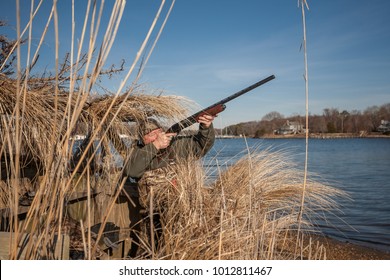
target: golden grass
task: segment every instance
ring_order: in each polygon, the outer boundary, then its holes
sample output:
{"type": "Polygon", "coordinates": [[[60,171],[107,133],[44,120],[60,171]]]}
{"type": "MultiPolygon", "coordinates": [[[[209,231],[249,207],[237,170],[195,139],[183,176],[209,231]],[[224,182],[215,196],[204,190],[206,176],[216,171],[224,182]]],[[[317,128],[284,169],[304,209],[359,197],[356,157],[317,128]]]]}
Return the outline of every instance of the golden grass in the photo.
{"type": "MultiPolygon", "coordinates": [[[[151,115],[159,117],[166,121],[182,117],[188,108],[189,101],[183,98],[175,96],[154,96],[143,93],[127,92],[115,100],[112,95],[88,100],[80,113],[74,128],[57,125],[61,123],[72,123],[66,120],[68,106],[76,106],[69,103],[69,95],[64,93],[53,98],[50,90],[29,90],[25,103],[25,111],[19,128],[22,135],[19,148],[15,146],[15,124],[12,115],[12,110],[15,106],[16,81],[1,74],[0,100],[2,107],[2,129],[1,133],[2,177],[2,190],[0,197],[3,205],[17,213],[19,199],[27,190],[13,180],[16,168],[25,171],[24,165],[32,161],[37,170],[30,179],[32,184],[30,192],[35,193],[34,200],[27,215],[26,222],[31,233],[35,231],[41,236],[49,236],[48,241],[54,237],[53,223],[57,225],[60,231],[64,208],[71,196],[79,189],[79,178],[89,177],[91,164],[96,164],[95,150],[85,149],[80,158],[91,163],[77,166],[71,169],[69,164],[73,142],[68,139],[76,133],[87,135],[96,134],[87,141],[90,145],[99,140],[105,153],[104,162],[100,166],[102,177],[84,180],[82,188],[85,192],[91,189],[98,189],[103,185],[105,190],[111,191],[116,189],[121,180],[118,176],[113,176],[112,149],[108,148],[111,142],[124,156],[126,148],[118,134],[126,134],[132,138],[136,137],[126,121],[139,121],[151,115]],[[15,166],[14,159],[16,155],[23,160],[20,166],[15,166]],[[109,106],[113,107],[110,112],[118,112],[107,115],[105,121],[101,120],[106,114],[109,106]],[[96,131],[96,125],[101,123],[101,131],[96,131]],[[54,98],[57,105],[54,113],[54,98]],[[59,117],[53,120],[53,115],[59,117]],[[51,135],[55,135],[54,142],[51,135]],[[82,173],[81,177],[76,174],[82,173]],[[12,191],[16,189],[17,193],[12,191]]],[[[37,247],[30,250],[39,251],[37,247]]],[[[103,204],[111,204],[106,200],[103,204]]],[[[38,257],[31,254],[31,258],[38,257]]]]}
{"type": "Polygon", "coordinates": [[[169,171],[149,172],[142,183],[141,197],[147,213],[151,212],[160,213],[162,225],[162,241],[158,243],[158,248],[153,250],[151,243],[149,224],[146,220],[143,234],[141,259],[146,256],[158,259],[193,259],[200,260],[235,259],[291,259],[300,258],[311,249],[310,257],[322,258],[325,254],[318,254],[322,247],[316,248],[316,244],[304,249],[299,245],[299,252],[294,252],[296,237],[299,221],[303,232],[312,232],[316,229],[311,226],[311,219],[320,213],[336,209],[337,205],[334,198],[346,195],[337,189],[313,180],[308,182],[306,190],[307,203],[302,221],[298,219],[300,212],[301,199],[303,184],[303,171],[294,168],[293,164],[282,160],[285,156],[279,152],[257,151],[244,157],[228,169],[220,173],[219,178],[214,182],[206,184],[209,180],[205,174],[203,168],[195,161],[182,162],[169,171]],[[171,183],[172,178],[176,179],[177,185],[171,183]]]}

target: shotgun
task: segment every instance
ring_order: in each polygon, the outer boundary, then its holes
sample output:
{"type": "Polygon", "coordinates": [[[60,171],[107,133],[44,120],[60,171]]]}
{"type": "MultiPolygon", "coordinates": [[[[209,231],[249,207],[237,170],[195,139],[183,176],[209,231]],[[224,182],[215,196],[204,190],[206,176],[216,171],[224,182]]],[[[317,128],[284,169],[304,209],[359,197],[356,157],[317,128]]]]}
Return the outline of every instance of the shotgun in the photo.
{"type": "Polygon", "coordinates": [[[225,103],[226,103],[252,90],[270,81],[276,77],[272,75],[268,77],[233,94],[227,97],[212,105],[205,108],[173,125],[165,132],[170,133],[178,133],[182,130],[192,125],[197,122],[199,117],[206,114],[214,116],[223,111],[226,107],[225,103]]]}

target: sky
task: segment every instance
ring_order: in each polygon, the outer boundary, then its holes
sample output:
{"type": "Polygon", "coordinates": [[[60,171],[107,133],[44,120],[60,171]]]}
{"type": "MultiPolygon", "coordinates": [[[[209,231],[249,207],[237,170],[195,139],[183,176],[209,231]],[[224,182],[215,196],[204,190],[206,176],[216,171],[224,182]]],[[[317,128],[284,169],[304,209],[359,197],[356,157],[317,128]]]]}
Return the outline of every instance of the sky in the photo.
{"type": "MultiPolygon", "coordinates": [[[[270,75],[275,75],[276,79],[228,103],[226,109],[215,121],[216,128],[243,122],[260,120],[267,113],[277,111],[286,117],[306,114],[305,69],[304,65],[302,12],[297,0],[275,0],[271,1],[255,0],[176,0],[175,4],[151,57],[146,65],[140,81],[153,91],[167,95],[184,96],[196,102],[201,107],[206,107],[270,75]]],[[[390,102],[390,0],[352,0],[334,1],[307,0],[309,10],[305,9],[307,48],[309,97],[309,114],[322,114],[324,108],[334,108],[347,111],[358,110],[362,111],[371,106],[379,106],[390,102]]],[[[161,0],[127,0],[124,12],[113,47],[107,61],[107,68],[112,64],[119,65],[122,58],[126,61],[125,70],[129,69],[161,4],[161,0]]],[[[58,9],[60,56],[70,51],[71,17],[71,0],[58,0],[58,9]]],[[[6,1],[0,10],[0,19],[8,21],[8,26],[0,28],[0,33],[16,39],[16,1],[6,1]]],[[[49,28],[36,71],[52,70],[55,52],[53,28],[49,28]]],[[[45,1],[33,23],[32,46],[37,46],[53,1],[45,1]]],[[[77,0],[76,5],[75,37],[80,37],[87,1],[77,0]]],[[[25,26],[29,16],[30,0],[20,0],[21,12],[21,25],[25,26]]],[[[104,87],[115,92],[124,76],[120,75],[105,83],[104,87]]],[[[102,18],[102,28],[108,22],[111,1],[106,1],[106,8],[102,18]]],[[[166,0],[163,15],[168,11],[171,1],[166,0]]],[[[163,20],[162,16],[157,23],[159,27],[163,20]]],[[[39,1],[35,0],[35,7],[39,1]]]]}

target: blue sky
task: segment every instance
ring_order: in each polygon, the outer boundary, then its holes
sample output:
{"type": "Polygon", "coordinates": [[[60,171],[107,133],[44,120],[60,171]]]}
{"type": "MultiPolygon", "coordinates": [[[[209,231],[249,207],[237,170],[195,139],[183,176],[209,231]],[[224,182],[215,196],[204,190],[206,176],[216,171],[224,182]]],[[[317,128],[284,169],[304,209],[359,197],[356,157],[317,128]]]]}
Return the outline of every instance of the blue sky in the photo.
{"type": "MultiPolygon", "coordinates": [[[[216,122],[217,127],[248,121],[259,120],[270,111],[276,111],[287,117],[296,114],[305,115],[304,56],[300,49],[303,37],[302,16],[297,0],[275,0],[271,1],[251,0],[234,1],[224,0],[177,0],[167,24],[145,69],[141,81],[156,90],[163,90],[164,94],[185,96],[205,107],[273,73],[276,79],[227,104],[227,109],[221,113],[216,122]]],[[[306,10],[307,40],[309,76],[309,111],[313,114],[322,114],[323,108],[337,108],[341,110],[363,110],[370,106],[390,103],[390,2],[386,0],[358,0],[330,1],[308,0],[310,11],[306,10]]],[[[128,0],[117,37],[107,64],[118,64],[123,57],[127,62],[126,67],[130,66],[161,2],[157,0],[128,0]]],[[[61,54],[69,51],[71,0],[59,0],[60,44],[61,54]]],[[[0,11],[0,18],[8,21],[9,27],[3,28],[1,33],[15,39],[15,2],[7,1],[0,11]]],[[[49,29],[37,70],[49,69],[54,56],[53,29],[49,29]]],[[[52,2],[47,0],[34,23],[33,45],[37,43],[52,2]]],[[[76,30],[81,30],[86,1],[77,0],[76,5],[76,30]]],[[[22,8],[22,27],[28,18],[30,1],[20,0],[22,8]]],[[[114,92],[123,77],[118,76],[104,85],[114,92]]],[[[107,21],[108,14],[104,14],[103,23],[107,21]]],[[[167,0],[165,12],[171,4],[167,0]]]]}

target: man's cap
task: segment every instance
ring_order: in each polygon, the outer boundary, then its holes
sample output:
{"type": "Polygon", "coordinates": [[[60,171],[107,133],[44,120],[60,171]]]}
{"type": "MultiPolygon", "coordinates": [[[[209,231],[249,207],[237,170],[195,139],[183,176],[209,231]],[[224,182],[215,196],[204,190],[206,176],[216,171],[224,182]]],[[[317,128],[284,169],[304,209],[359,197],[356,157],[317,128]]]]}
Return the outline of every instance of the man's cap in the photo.
{"type": "Polygon", "coordinates": [[[145,135],[156,129],[161,128],[161,126],[158,122],[158,121],[152,118],[148,118],[148,119],[139,123],[139,132],[141,135],[145,135]]]}

